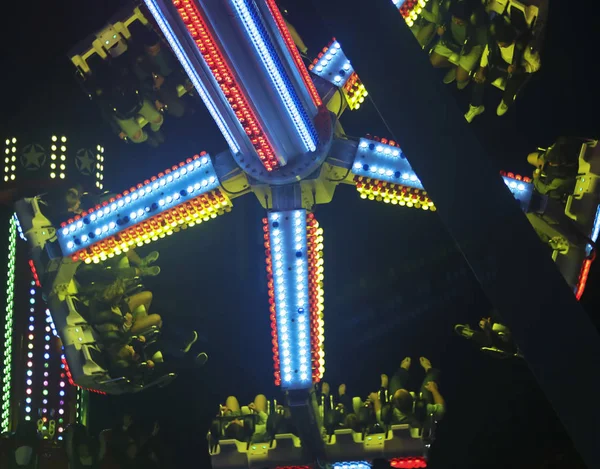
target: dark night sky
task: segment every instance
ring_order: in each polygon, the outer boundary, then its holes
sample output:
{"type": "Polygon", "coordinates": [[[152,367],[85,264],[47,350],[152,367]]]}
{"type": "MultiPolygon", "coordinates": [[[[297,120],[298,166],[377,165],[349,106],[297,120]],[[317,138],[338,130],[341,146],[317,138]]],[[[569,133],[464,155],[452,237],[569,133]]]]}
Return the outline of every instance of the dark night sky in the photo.
{"type": "MultiPolygon", "coordinates": [[[[442,389],[449,409],[431,454],[431,468],[536,467],[557,448],[568,453],[570,444],[524,362],[489,360],[452,333],[453,323],[474,322],[490,308],[469,270],[435,215],[415,210],[404,210],[362,201],[353,189],[342,186],[331,204],[318,207],[316,214],[325,231],[326,305],[326,380],[336,386],[343,380],[356,395],[374,390],[380,372],[391,373],[405,355],[427,356],[444,370],[442,389]]],[[[182,377],[167,389],[133,396],[93,399],[92,426],[98,429],[114,422],[118,409],[132,406],[150,418],[161,417],[174,444],[203,442],[210,416],[218,401],[233,393],[246,403],[258,392],[274,393],[261,221],[263,212],[256,200],[250,196],[234,201],[234,212],[160,242],[162,275],[147,284],[157,299],[154,307],[163,317],[195,328],[212,340],[205,346],[212,358],[206,368],[193,376],[182,377]]],[[[202,150],[217,152],[226,145],[201,104],[196,115],[185,121],[167,120],[164,127],[167,143],[157,150],[121,143],[113,137],[79,89],[66,53],[73,45],[101,26],[124,3],[117,0],[44,2],[11,2],[5,8],[5,21],[12,25],[0,31],[4,51],[2,67],[3,106],[0,110],[0,128],[3,134],[31,129],[87,133],[107,143],[107,187],[118,191],[202,150]]],[[[598,137],[598,121],[592,117],[600,100],[586,73],[594,45],[569,31],[593,31],[593,13],[575,12],[552,0],[543,66],[513,110],[500,119],[494,115],[499,93],[488,92],[488,111],[474,122],[473,129],[500,168],[528,174],[524,155],[538,146],[548,146],[560,133],[598,137]]],[[[335,32],[325,31],[314,12],[300,2],[290,2],[292,19],[312,51],[318,51],[335,32]]],[[[386,135],[385,126],[370,104],[341,118],[348,135],[386,135]]],[[[598,303],[596,267],[582,303],[594,314],[598,303]]],[[[466,109],[469,93],[449,89],[466,109]]],[[[561,467],[573,467],[575,455],[568,454],[561,467]]],[[[401,57],[391,57],[406,74],[401,57]]]]}

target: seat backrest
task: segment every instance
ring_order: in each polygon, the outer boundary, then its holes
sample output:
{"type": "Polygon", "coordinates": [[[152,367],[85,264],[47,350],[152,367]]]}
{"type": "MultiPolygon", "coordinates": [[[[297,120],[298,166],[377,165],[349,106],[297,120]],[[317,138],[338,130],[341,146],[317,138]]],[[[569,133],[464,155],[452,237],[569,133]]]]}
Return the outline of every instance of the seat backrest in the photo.
{"type": "Polygon", "coordinates": [[[283,434],[279,434],[275,435],[276,447],[280,449],[286,449],[297,448],[301,447],[301,443],[300,439],[295,435],[291,433],[287,433],[283,434]]]}
{"type": "Polygon", "coordinates": [[[398,438],[404,439],[405,438],[411,438],[410,429],[408,424],[396,424],[398,425],[393,425],[392,424],[391,429],[393,436],[393,437],[398,438]]]}
{"type": "Polygon", "coordinates": [[[539,10],[537,6],[533,5],[526,5],[516,0],[509,0],[508,4],[507,13],[509,19],[511,23],[517,30],[522,32],[524,31],[533,29],[538,16],[539,10]]]}
{"type": "Polygon", "coordinates": [[[81,350],[82,346],[88,344],[96,344],[96,339],[90,326],[84,325],[77,325],[79,326],[67,327],[60,331],[59,332],[64,346],[70,345],[74,346],[76,350],[81,350]]]}
{"type": "Polygon", "coordinates": [[[107,373],[107,365],[103,355],[101,351],[96,346],[92,345],[83,345],[82,350],[85,361],[83,366],[84,374],[90,376],[96,374],[103,374],[107,373]]]}
{"type": "Polygon", "coordinates": [[[215,469],[244,468],[248,466],[247,451],[247,444],[234,440],[229,439],[227,440],[220,440],[213,453],[211,453],[211,466],[215,469]]]}
{"type": "Polygon", "coordinates": [[[84,317],[79,313],[78,309],[84,305],[71,295],[67,295],[65,298],[66,305],[68,309],[68,315],[66,318],[66,322],[68,326],[75,326],[84,324],[88,324],[84,317]]]}
{"type": "Polygon", "coordinates": [[[56,231],[49,219],[42,213],[40,206],[40,200],[38,197],[30,199],[31,208],[33,217],[31,219],[31,227],[24,233],[29,242],[31,248],[38,246],[42,248],[45,246],[46,242],[55,239],[56,235],[56,231]]]}
{"type": "Polygon", "coordinates": [[[341,445],[347,444],[348,445],[353,445],[355,442],[353,434],[354,432],[350,429],[337,429],[334,433],[335,438],[334,440],[336,444],[341,445]]]}

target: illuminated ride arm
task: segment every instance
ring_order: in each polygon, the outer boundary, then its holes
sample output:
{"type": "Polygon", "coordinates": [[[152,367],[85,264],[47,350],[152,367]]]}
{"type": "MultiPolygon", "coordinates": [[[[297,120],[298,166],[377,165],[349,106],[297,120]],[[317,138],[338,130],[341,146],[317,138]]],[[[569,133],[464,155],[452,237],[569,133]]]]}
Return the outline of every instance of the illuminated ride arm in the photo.
{"type": "MultiPolygon", "coordinates": [[[[97,333],[85,319],[86,306],[78,299],[78,285],[74,278],[77,269],[81,263],[100,262],[123,253],[131,248],[152,242],[178,231],[212,219],[231,210],[231,200],[225,193],[209,155],[202,153],[168,169],[103,203],[68,220],[55,228],[43,214],[44,204],[40,197],[18,201],[15,207],[22,231],[29,244],[32,257],[30,265],[41,285],[55,326],[64,348],[64,362],[70,382],[79,386],[96,392],[114,394],[138,391],[157,384],[164,384],[172,379],[174,375],[162,376],[151,382],[135,385],[124,378],[109,375],[109,368],[102,353],[103,345],[97,333]]],[[[227,172],[222,178],[242,184],[243,177],[230,170],[228,151],[216,158],[220,170],[227,172]]]]}
{"type": "Polygon", "coordinates": [[[285,184],[305,177],[313,169],[305,164],[307,158],[317,165],[324,160],[331,141],[332,120],[309,76],[283,18],[273,0],[256,2],[248,0],[144,0],[147,6],[185,71],[219,127],[240,167],[257,179],[267,184],[285,184]]]}

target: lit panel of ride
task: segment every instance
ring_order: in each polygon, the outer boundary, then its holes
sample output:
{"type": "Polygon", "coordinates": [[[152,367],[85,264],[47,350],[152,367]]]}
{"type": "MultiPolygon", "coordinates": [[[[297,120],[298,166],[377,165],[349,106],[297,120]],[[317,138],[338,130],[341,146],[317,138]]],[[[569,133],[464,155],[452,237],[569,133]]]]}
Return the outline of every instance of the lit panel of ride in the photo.
{"type": "Polygon", "coordinates": [[[357,110],[364,101],[368,94],[367,90],[354,70],[350,62],[343,52],[338,41],[333,39],[331,43],[321,51],[308,68],[312,73],[330,83],[342,91],[349,108],[352,110],[357,110]]]}
{"type": "Polygon", "coordinates": [[[527,212],[530,203],[533,196],[534,190],[532,182],[530,178],[510,173],[501,172],[502,177],[510,191],[519,202],[523,211],[527,212]]]}
{"type": "Polygon", "coordinates": [[[189,225],[209,220],[229,210],[231,203],[225,194],[219,190],[219,182],[208,154],[203,153],[166,170],[107,201],[88,210],[61,224],[61,228],[58,232],[58,239],[63,255],[73,256],[73,260],[82,260],[87,262],[104,260],[109,256],[118,255],[130,247],[163,237],[184,224],[189,225]]]}
{"type": "Polygon", "coordinates": [[[308,389],[322,378],[324,370],[323,330],[322,249],[322,232],[313,214],[309,214],[304,210],[270,212],[264,222],[268,280],[271,314],[275,373],[275,383],[285,389],[308,389]]]}

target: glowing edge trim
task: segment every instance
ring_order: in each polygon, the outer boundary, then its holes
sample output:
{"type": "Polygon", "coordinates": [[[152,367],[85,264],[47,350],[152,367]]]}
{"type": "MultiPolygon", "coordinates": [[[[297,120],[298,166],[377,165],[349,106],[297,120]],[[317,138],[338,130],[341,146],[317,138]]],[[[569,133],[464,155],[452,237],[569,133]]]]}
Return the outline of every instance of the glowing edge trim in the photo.
{"type": "Polygon", "coordinates": [[[303,81],[308,90],[314,104],[318,107],[322,106],[322,101],[310,76],[299,52],[291,37],[285,21],[274,0],[266,0],[267,6],[272,17],[285,44],[288,51],[301,75],[303,81]]]}
{"type": "Polygon", "coordinates": [[[16,213],[13,215],[15,220],[18,231],[20,237],[23,241],[27,241],[26,237],[25,237],[21,226],[16,213]]]}
{"type": "Polygon", "coordinates": [[[2,417],[1,427],[3,433],[9,431],[10,417],[10,401],[12,370],[12,336],[14,305],[15,262],[16,252],[16,238],[17,230],[15,218],[11,216],[10,221],[8,236],[9,241],[7,279],[7,292],[6,305],[4,343],[2,387],[2,417]]]}
{"type": "Polygon", "coordinates": [[[252,7],[247,4],[246,0],[231,0],[246,30],[246,32],[260,58],[263,65],[270,76],[275,88],[296,128],[304,144],[305,150],[313,152],[316,150],[316,140],[315,131],[311,124],[305,111],[299,104],[299,100],[294,89],[287,86],[283,76],[284,72],[277,56],[274,56],[269,53],[269,45],[273,50],[274,48],[269,39],[261,30],[265,30],[255,5],[252,12],[259,18],[257,22],[250,11],[252,7]]]}
{"type": "MultiPolygon", "coordinates": [[[[595,244],[597,240],[600,233],[600,205],[598,205],[596,213],[594,223],[592,231],[590,235],[590,238],[595,244]]],[[[587,244],[586,249],[586,253],[588,256],[591,254],[592,250],[593,249],[591,244],[587,244]]]]}
{"type": "Polygon", "coordinates": [[[227,142],[231,150],[235,154],[240,153],[240,148],[236,143],[225,122],[213,103],[204,87],[200,78],[194,70],[181,45],[159,9],[157,2],[154,0],[143,0],[155,19],[170,45],[194,86],[220,130],[227,142]]]}

